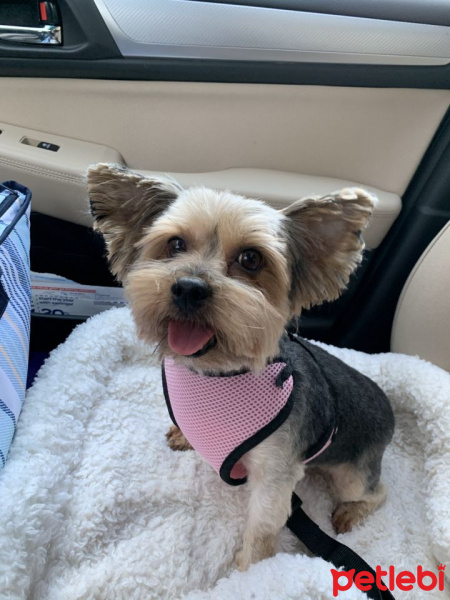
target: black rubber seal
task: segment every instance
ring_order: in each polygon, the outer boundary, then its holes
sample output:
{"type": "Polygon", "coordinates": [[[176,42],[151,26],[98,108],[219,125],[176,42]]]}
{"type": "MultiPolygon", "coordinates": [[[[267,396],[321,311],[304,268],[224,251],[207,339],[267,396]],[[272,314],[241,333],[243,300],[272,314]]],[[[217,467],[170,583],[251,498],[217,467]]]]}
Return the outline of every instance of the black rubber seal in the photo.
{"type": "Polygon", "coordinates": [[[33,58],[6,57],[3,50],[0,54],[0,72],[3,77],[77,78],[107,80],[173,81],[297,85],[335,86],[344,87],[443,89],[450,89],[450,65],[428,66],[313,63],[270,61],[249,61],[202,59],[150,58],[132,57],[87,59],[39,57],[33,58]]]}

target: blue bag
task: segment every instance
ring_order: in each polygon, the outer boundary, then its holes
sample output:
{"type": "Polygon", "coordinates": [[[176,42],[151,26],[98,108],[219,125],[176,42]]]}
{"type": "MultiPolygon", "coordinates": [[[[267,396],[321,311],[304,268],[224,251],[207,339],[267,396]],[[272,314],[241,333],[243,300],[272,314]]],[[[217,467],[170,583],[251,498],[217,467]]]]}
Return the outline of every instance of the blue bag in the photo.
{"type": "Polygon", "coordinates": [[[28,363],[30,327],[31,298],[29,253],[30,249],[30,208],[31,192],[26,188],[12,181],[0,185],[0,470],[4,465],[15,432],[17,421],[24,401],[28,363]]]}

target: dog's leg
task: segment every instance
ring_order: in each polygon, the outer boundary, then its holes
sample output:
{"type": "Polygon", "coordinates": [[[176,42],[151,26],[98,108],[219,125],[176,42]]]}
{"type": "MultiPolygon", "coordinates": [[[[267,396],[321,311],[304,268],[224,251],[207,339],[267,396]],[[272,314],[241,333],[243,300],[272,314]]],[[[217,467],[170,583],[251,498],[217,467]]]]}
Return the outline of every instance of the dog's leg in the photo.
{"type": "Polygon", "coordinates": [[[192,450],[192,447],[184,435],[178,427],[174,425],[172,425],[169,430],[166,434],[168,445],[171,449],[175,451],[179,451],[192,450]]]}
{"type": "Polygon", "coordinates": [[[285,524],[291,512],[291,499],[296,483],[303,477],[304,468],[298,461],[297,456],[293,454],[292,445],[286,443],[280,429],[244,456],[243,461],[248,471],[248,484],[251,490],[247,523],[244,534],[242,548],[235,554],[235,562],[240,571],[246,570],[250,564],[272,556],[275,552],[277,535],[285,524]]]}
{"type": "Polygon", "coordinates": [[[380,481],[380,475],[382,452],[375,455],[367,456],[356,465],[348,463],[330,467],[326,469],[332,478],[332,491],[338,503],[333,513],[332,518],[333,527],[337,533],[350,532],[353,526],[362,522],[385,501],[387,494],[386,488],[380,481]]]}

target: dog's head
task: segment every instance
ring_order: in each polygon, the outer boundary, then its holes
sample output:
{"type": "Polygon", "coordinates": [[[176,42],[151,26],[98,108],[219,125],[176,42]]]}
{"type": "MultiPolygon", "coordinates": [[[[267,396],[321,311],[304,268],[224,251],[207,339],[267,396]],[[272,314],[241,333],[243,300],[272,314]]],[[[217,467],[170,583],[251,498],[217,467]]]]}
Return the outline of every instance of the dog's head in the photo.
{"type": "Polygon", "coordinates": [[[115,165],[99,164],[88,171],[89,193],[94,226],[105,238],[111,270],[123,282],[140,338],[157,345],[161,356],[172,356],[197,370],[220,371],[246,368],[259,369],[279,352],[279,342],[287,322],[304,308],[337,298],[361,259],[363,244],[360,233],[366,226],[374,205],[374,198],[363,190],[351,189],[319,198],[311,197],[300,200],[279,212],[263,202],[228,193],[202,188],[182,189],[173,179],[147,178],[115,165]]]}

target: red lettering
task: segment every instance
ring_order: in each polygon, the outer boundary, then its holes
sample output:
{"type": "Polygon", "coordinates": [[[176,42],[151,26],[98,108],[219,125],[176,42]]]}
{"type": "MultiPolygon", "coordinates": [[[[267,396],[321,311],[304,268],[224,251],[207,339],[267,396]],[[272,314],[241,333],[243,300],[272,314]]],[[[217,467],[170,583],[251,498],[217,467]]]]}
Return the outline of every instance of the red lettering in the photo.
{"type": "Polygon", "coordinates": [[[360,590],[364,591],[368,591],[372,589],[372,585],[375,580],[374,576],[370,572],[364,571],[357,574],[354,579],[355,584],[360,590]]]}
{"type": "Polygon", "coordinates": [[[382,579],[380,578],[387,576],[387,571],[383,571],[380,566],[376,566],[376,585],[378,589],[382,591],[386,591],[387,587],[382,583],[382,579]]]}
{"type": "Polygon", "coordinates": [[[334,569],[331,569],[331,573],[333,578],[333,596],[337,597],[339,591],[345,591],[349,590],[352,585],[355,572],[355,568],[347,572],[345,571],[338,571],[334,569]],[[343,585],[338,582],[343,577],[347,577],[347,583],[343,585]]]}
{"type": "Polygon", "coordinates": [[[349,590],[354,582],[356,587],[362,591],[370,591],[375,583],[376,587],[381,591],[385,591],[388,589],[381,579],[389,575],[388,582],[390,591],[394,591],[396,587],[402,591],[411,591],[416,583],[421,590],[430,591],[434,589],[438,586],[439,591],[443,591],[445,586],[444,567],[438,569],[438,575],[431,571],[423,570],[422,566],[417,566],[417,577],[410,571],[402,571],[395,575],[395,567],[391,565],[387,571],[383,571],[379,565],[375,568],[375,577],[370,571],[361,571],[355,575],[355,569],[348,571],[338,571],[331,568],[331,572],[333,579],[333,596],[337,597],[339,591],[345,591],[349,590]],[[346,578],[346,583],[340,583],[340,578],[346,578]],[[427,577],[429,580],[428,584],[426,581],[427,577]]]}
{"type": "Polygon", "coordinates": [[[403,591],[409,591],[413,589],[413,585],[416,581],[414,574],[408,571],[401,571],[396,578],[396,584],[398,588],[403,591]]]}
{"type": "Polygon", "coordinates": [[[435,588],[437,584],[437,577],[434,572],[428,571],[423,571],[422,566],[418,566],[417,577],[417,581],[419,588],[425,591],[429,591],[435,588]],[[431,584],[424,584],[423,579],[428,576],[431,580],[431,584]]]}
{"type": "Polygon", "coordinates": [[[395,577],[394,566],[390,565],[392,566],[389,566],[389,587],[390,591],[394,591],[395,587],[395,577]]]}
{"type": "Polygon", "coordinates": [[[443,570],[439,570],[439,591],[443,591],[444,589],[444,572],[443,570]]]}

